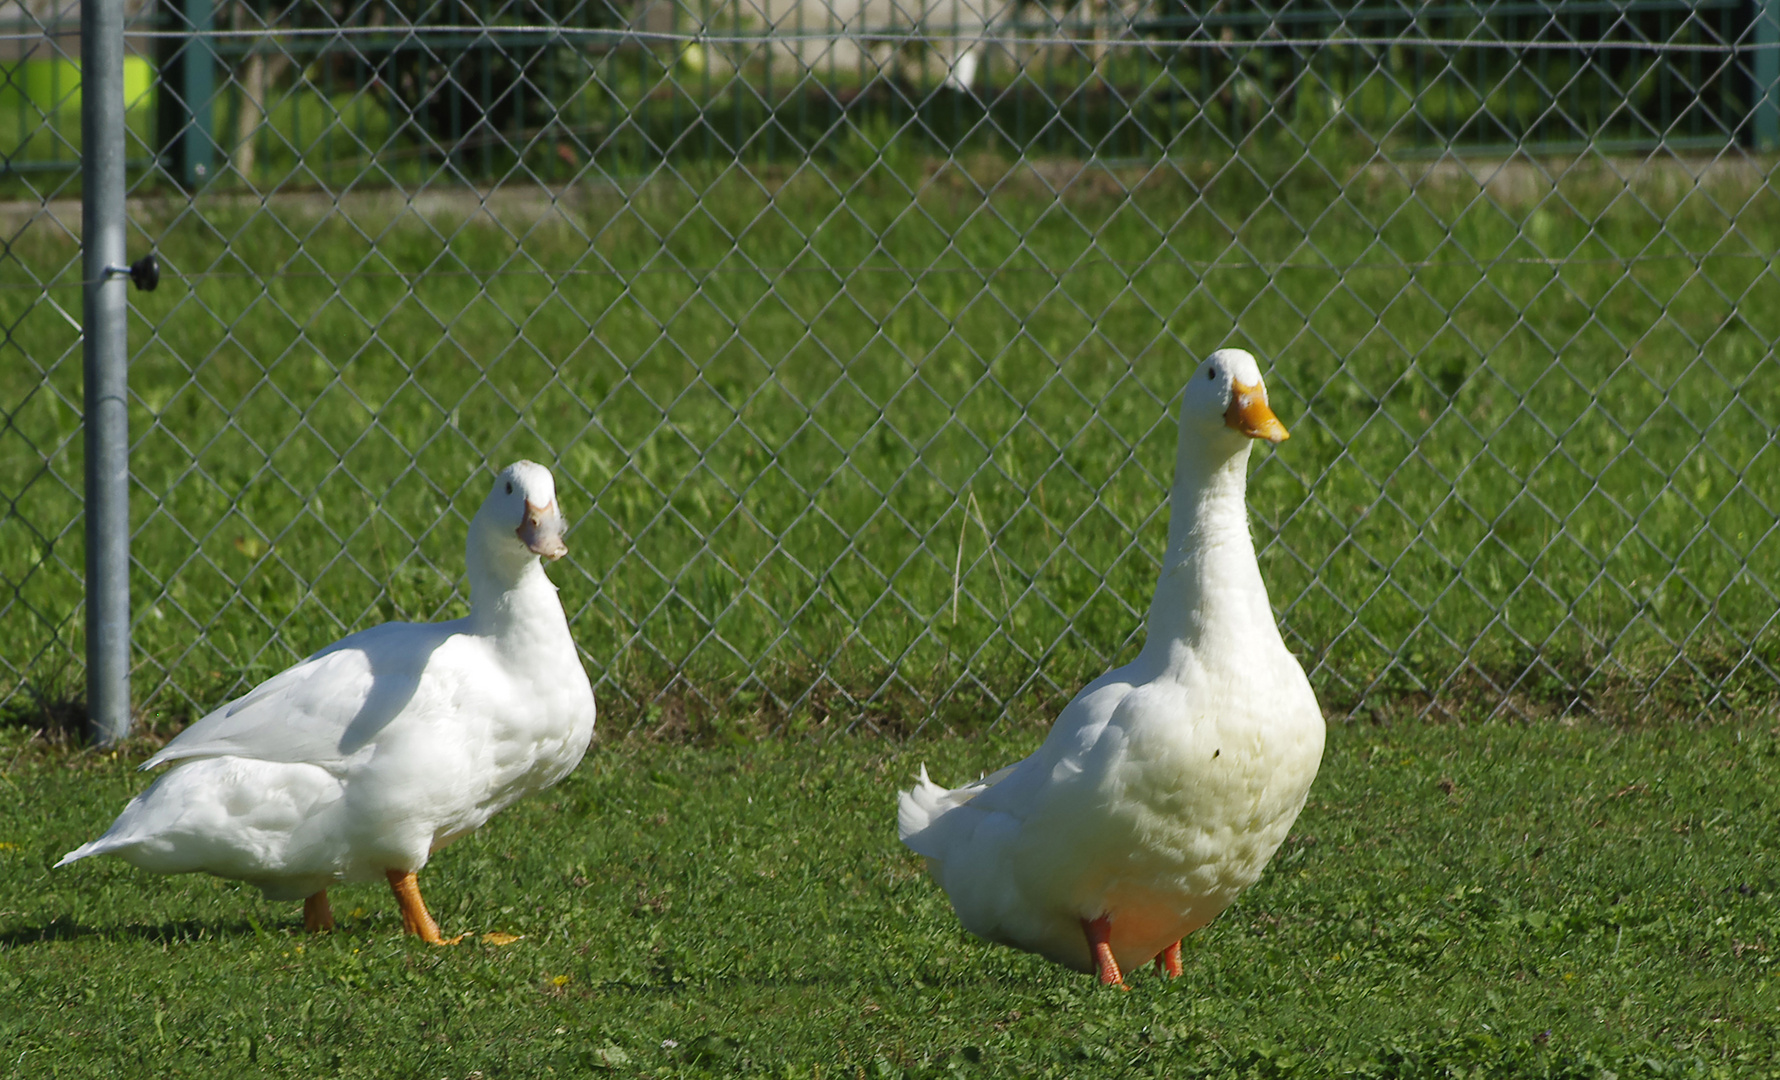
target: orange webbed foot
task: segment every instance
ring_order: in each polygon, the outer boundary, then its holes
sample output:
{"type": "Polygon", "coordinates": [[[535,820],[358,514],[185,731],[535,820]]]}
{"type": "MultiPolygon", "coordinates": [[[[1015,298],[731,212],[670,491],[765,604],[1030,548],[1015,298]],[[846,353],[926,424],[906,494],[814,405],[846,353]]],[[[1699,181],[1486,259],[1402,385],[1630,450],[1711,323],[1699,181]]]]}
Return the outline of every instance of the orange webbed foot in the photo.
{"type": "Polygon", "coordinates": [[[1099,982],[1104,985],[1115,986],[1122,990],[1128,989],[1110,946],[1111,920],[1106,914],[1092,920],[1082,918],[1081,922],[1099,982]]]}
{"type": "Polygon", "coordinates": [[[305,898],[303,908],[305,930],[311,934],[333,931],[335,924],[325,888],[324,889],[305,898]]]}
{"type": "Polygon", "coordinates": [[[1180,977],[1183,973],[1183,967],[1180,954],[1181,943],[1177,941],[1167,947],[1155,957],[1154,962],[1159,975],[1164,975],[1171,979],[1180,977]]]}
{"type": "Polygon", "coordinates": [[[418,889],[417,876],[414,872],[389,869],[386,873],[391,889],[397,900],[406,933],[418,936],[427,944],[436,946],[455,945],[461,941],[464,935],[448,939],[443,938],[436,923],[427,910],[418,889]]]}

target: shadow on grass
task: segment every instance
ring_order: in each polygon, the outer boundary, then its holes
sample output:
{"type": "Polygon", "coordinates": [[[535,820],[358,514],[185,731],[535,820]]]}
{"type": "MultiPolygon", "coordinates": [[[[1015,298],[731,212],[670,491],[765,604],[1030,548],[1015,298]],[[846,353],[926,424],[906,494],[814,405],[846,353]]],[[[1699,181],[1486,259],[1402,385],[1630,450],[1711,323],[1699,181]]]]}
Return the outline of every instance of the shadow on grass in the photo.
{"type": "Polygon", "coordinates": [[[94,938],[105,940],[124,940],[160,944],[174,944],[245,937],[267,932],[269,928],[255,926],[250,920],[187,920],[150,925],[143,924],[89,925],[56,917],[38,926],[28,926],[0,932],[0,949],[94,938]]]}
{"type": "Polygon", "coordinates": [[[89,721],[83,692],[58,672],[40,682],[24,682],[0,710],[0,726],[30,729],[36,737],[53,746],[68,748],[80,747],[86,742],[89,721]]]}

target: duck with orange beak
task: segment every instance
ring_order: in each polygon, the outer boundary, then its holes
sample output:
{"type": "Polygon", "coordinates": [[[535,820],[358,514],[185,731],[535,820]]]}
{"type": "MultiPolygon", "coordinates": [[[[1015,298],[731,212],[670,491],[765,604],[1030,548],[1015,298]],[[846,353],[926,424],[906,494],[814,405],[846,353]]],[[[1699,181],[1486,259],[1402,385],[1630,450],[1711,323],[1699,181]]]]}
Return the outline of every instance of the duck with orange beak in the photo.
{"type": "Polygon", "coordinates": [[[1031,756],[971,784],[949,790],[928,780],[924,766],[914,788],[900,795],[898,826],[903,843],[922,856],[968,931],[1124,986],[1124,972],[1152,959],[1170,977],[1181,974],[1180,939],[1212,921],[1257,879],[1300,812],[1318,768],[1326,736],[1322,713],[1302,669],[1280,637],[1256,560],[1245,502],[1248,459],[1255,441],[1280,444],[1289,434],[1269,407],[1259,367],[1248,352],[1225,348],[1198,366],[1183,393],[1168,543],[1140,655],[1085,686],[1062,712],[1042,746],[1031,756]]]}

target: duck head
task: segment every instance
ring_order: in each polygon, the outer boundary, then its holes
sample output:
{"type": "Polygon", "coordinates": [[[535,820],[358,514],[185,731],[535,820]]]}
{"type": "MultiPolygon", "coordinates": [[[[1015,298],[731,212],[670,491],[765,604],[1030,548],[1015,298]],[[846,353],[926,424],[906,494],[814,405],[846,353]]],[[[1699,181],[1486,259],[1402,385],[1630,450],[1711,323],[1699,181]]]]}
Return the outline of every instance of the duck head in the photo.
{"type": "Polygon", "coordinates": [[[486,554],[498,565],[528,561],[536,555],[554,561],[568,552],[563,539],[566,523],[556,501],[553,476],[548,469],[531,461],[521,460],[508,466],[496,477],[490,493],[478,511],[471,525],[471,537],[482,537],[486,554]]]}
{"type": "Polygon", "coordinates": [[[1269,408],[1259,366],[1250,352],[1222,348],[1200,363],[1183,389],[1174,482],[1170,494],[1168,546],[1148,620],[1146,652],[1154,658],[1166,655],[1180,643],[1222,642],[1240,649],[1256,635],[1278,635],[1256,560],[1246,499],[1248,459],[1257,439],[1279,444],[1289,433],[1269,408]]]}
{"type": "Polygon", "coordinates": [[[1257,361],[1249,352],[1239,349],[1220,349],[1201,363],[1184,389],[1180,420],[1183,434],[1198,428],[1205,438],[1231,439],[1229,435],[1219,433],[1223,428],[1247,439],[1264,439],[1275,445],[1289,437],[1287,430],[1269,408],[1266,391],[1257,361]]]}

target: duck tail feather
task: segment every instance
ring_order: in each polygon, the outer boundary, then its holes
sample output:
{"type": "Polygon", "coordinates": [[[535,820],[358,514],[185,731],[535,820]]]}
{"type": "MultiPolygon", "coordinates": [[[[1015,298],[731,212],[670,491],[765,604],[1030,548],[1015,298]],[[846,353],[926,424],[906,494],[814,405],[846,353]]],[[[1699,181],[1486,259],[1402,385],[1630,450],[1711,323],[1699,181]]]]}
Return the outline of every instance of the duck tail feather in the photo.
{"type": "Polygon", "coordinates": [[[950,791],[932,782],[923,763],[917,777],[915,786],[899,794],[898,817],[899,839],[909,844],[910,838],[926,830],[934,820],[955,804],[948,797],[950,791]]]}
{"type": "Polygon", "coordinates": [[[64,855],[52,868],[58,868],[88,857],[104,853],[117,845],[107,842],[107,838],[102,837],[82,845],[64,855]]]}

